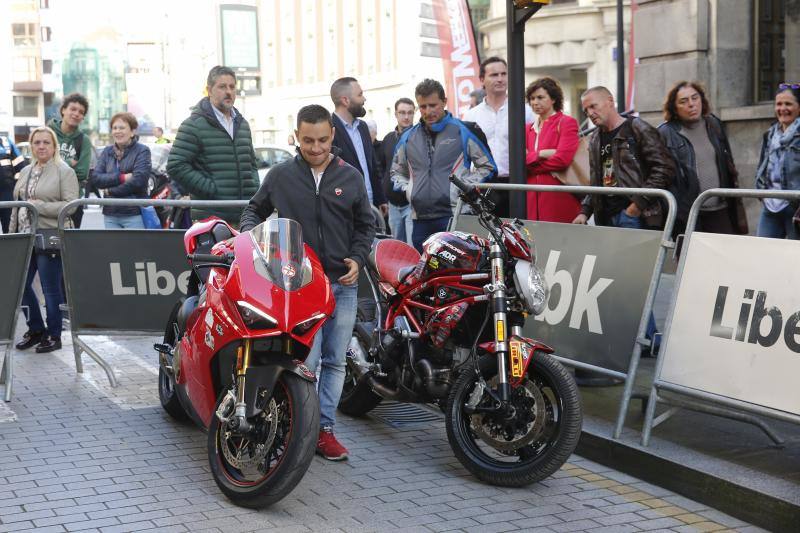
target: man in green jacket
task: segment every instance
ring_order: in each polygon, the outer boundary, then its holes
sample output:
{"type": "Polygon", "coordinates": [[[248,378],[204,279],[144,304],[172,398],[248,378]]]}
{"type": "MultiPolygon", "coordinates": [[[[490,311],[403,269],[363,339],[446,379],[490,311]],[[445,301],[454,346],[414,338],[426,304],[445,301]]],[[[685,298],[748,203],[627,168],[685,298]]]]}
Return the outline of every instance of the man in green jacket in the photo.
{"type": "MultiPolygon", "coordinates": [[[[87,178],[89,173],[93,148],[90,138],[78,127],[82,124],[89,107],[88,99],[83,95],[78,93],[72,93],[64,97],[60,109],[61,120],[52,118],[47,125],[54,130],[59,144],[58,148],[61,159],[75,171],[79,185],[79,198],[83,198],[87,178]]],[[[83,211],[82,207],[73,213],[71,217],[78,228],[82,219],[83,211]]]]}
{"type": "MultiPolygon", "coordinates": [[[[223,66],[215,66],[210,70],[207,80],[208,97],[203,98],[192,110],[191,116],[184,121],[179,128],[168,158],[167,173],[194,199],[216,200],[250,199],[259,187],[256,160],[249,124],[233,105],[236,97],[236,78],[233,70],[223,66]]],[[[192,217],[198,219],[216,215],[234,224],[238,224],[242,209],[204,209],[194,208],[192,217]]]]}

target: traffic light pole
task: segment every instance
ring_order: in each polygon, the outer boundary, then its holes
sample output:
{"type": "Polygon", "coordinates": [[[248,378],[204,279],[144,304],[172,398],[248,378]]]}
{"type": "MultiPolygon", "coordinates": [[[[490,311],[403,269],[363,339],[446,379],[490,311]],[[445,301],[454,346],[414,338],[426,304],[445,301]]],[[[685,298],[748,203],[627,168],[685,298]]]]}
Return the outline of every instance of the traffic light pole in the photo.
{"type": "MultiPolygon", "coordinates": [[[[525,151],[525,111],[524,93],[525,73],[524,50],[524,31],[526,21],[541,8],[542,4],[522,2],[518,0],[507,0],[507,39],[508,61],[508,85],[509,165],[509,182],[513,184],[526,184],[525,151]],[[518,3],[525,7],[517,7],[518,3]]],[[[509,194],[511,217],[526,218],[526,194],[509,194]]]]}

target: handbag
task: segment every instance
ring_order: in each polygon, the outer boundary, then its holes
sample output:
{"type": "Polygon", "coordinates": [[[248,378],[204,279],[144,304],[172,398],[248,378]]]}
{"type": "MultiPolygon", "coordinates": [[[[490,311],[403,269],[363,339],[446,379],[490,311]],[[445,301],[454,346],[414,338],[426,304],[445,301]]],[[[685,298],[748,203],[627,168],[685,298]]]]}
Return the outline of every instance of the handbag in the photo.
{"type": "Polygon", "coordinates": [[[34,247],[37,253],[55,255],[59,255],[61,250],[60,236],[58,228],[41,228],[37,230],[34,241],[34,247]]]}
{"type": "Polygon", "coordinates": [[[553,171],[551,174],[565,185],[576,186],[588,186],[590,182],[589,169],[589,162],[588,141],[586,136],[579,138],[579,146],[571,163],[564,171],[553,171]]]}
{"type": "Polygon", "coordinates": [[[157,213],[156,212],[154,206],[140,206],[140,211],[145,229],[161,229],[161,223],[157,213]]]}

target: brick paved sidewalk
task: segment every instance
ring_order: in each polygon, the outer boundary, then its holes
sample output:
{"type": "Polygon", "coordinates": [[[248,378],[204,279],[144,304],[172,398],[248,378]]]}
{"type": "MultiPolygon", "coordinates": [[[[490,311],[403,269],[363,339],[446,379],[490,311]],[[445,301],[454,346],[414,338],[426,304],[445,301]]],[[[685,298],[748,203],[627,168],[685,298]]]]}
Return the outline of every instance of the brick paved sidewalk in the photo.
{"type": "Polygon", "coordinates": [[[15,394],[10,404],[0,405],[0,532],[30,530],[43,531],[223,531],[418,531],[572,531],[620,532],[650,530],[677,531],[761,531],[736,519],[577,456],[552,478],[524,489],[506,489],[484,485],[470,476],[452,456],[439,415],[436,420],[389,425],[390,413],[357,420],[340,415],[337,434],[351,451],[351,461],[333,464],[316,457],[302,482],[285,500],[260,512],[233,507],[218,490],[206,466],[205,435],[196,426],[173,423],[158,406],[156,357],[151,348],[154,339],[132,338],[112,341],[102,336],[87,341],[115,367],[120,385],[111,390],[102,369],[85,357],[85,374],[77,375],[67,333],[64,349],[51,355],[15,352],[15,394]]]}

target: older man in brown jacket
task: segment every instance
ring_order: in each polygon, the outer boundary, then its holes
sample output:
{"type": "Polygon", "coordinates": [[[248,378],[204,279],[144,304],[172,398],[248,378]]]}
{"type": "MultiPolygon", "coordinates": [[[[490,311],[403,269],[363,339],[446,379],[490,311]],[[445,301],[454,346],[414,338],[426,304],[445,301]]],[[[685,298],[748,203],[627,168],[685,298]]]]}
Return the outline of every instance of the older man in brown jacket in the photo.
{"type": "MultiPolygon", "coordinates": [[[[581,100],[584,111],[597,128],[589,137],[590,181],[593,186],[629,188],[638,187],[667,189],[675,174],[674,164],[656,129],[639,118],[625,118],[617,112],[612,94],[605,87],[599,86],[584,91],[581,100]]],[[[657,228],[663,226],[665,215],[662,205],[657,198],[638,196],[611,196],[589,195],[584,199],[581,212],[573,222],[584,224],[593,213],[597,225],[633,228],[657,228]]]]}

